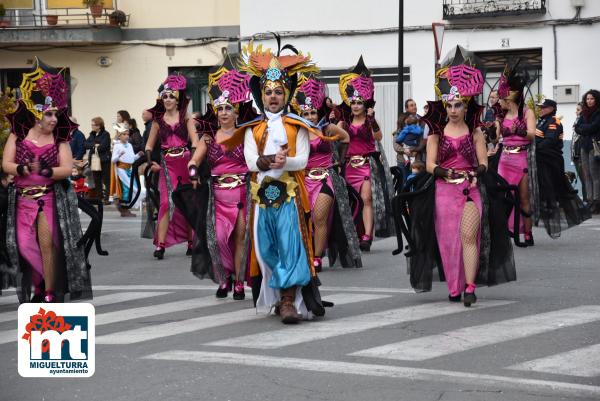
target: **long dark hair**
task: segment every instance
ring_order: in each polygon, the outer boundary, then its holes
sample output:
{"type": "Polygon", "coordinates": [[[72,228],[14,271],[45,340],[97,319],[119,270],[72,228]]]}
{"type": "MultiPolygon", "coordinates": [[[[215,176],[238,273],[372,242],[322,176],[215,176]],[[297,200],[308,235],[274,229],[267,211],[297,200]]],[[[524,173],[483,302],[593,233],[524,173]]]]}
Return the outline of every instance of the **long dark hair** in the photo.
{"type": "Polygon", "coordinates": [[[129,121],[131,118],[130,114],[125,110],[120,110],[116,112],[120,115],[124,122],[129,122],[129,121]]]}
{"type": "Polygon", "coordinates": [[[583,95],[582,102],[582,115],[588,122],[590,118],[596,111],[600,110],[600,91],[594,89],[590,89],[583,95]],[[595,100],[595,104],[594,108],[589,108],[587,105],[586,99],[588,95],[592,95],[595,100]]]}

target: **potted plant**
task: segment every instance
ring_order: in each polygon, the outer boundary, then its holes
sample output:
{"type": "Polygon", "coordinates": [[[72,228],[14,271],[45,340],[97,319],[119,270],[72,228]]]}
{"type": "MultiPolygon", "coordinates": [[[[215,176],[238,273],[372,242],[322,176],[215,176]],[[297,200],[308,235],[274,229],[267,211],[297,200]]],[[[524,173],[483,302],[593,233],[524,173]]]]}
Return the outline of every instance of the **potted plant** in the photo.
{"type": "Polygon", "coordinates": [[[103,1],[101,0],[83,0],[83,4],[89,7],[90,9],[91,14],[94,18],[98,18],[101,17],[103,10],[103,1]]]}
{"type": "Polygon", "coordinates": [[[109,19],[110,25],[117,26],[122,26],[126,23],[127,19],[126,15],[123,11],[119,10],[115,10],[109,15],[109,19]]]}
{"type": "Polygon", "coordinates": [[[4,18],[6,14],[6,10],[4,4],[2,3],[0,3],[0,28],[5,28],[9,26],[10,26],[10,20],[5,20],[4,18]]]}
{"type": "Polygon", "coordinates": [[[57,25],[58,19],[58,15],[54,13],[49,13],[51,14],[46,14],[46,19],[47,25],[52,26],[53,26],[57,25]]]}

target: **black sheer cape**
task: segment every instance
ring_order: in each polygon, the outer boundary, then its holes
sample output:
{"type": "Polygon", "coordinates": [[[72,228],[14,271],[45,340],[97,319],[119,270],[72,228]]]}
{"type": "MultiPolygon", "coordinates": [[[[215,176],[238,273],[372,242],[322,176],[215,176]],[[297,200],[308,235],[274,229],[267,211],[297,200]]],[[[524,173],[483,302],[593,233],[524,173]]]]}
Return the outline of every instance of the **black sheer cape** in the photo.
{"type": "MultiPolygon", "coordinates": [[[[398,251],[405,251],[411,286],[418,292],[431,291],[433,279],[445,280],[435,232],[434,212],[435,208],[435,179],[429,174],[423,173],[414,180],[415,192],[402,192],[393,198],[393,203],[397,227],[398,251]],[[404,248],[403,237],[407,240],[407,244],[404,248]],[[434,272],[437,268],[437,273],[434,278],[434,272]]],[[[508,216],[515,203],[516,188],[510,187],[503,178],[493,172],[489,172],[479,179],[483,205],[481,235],[480,264],[476,280],[476,284],[491,286],[516,280],[516,272],[512,246],[507,227],[508,216]]]]}

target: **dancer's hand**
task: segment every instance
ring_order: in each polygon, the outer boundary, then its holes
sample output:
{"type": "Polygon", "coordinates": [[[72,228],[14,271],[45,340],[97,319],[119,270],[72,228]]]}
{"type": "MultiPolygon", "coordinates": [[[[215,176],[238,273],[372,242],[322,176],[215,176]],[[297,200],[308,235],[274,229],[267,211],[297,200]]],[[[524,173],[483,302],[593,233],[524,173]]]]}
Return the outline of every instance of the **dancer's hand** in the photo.
{"type": "Polygon", "coordinates": [[[39,159],[36,157],[33,161],[29,163],[28,168],[31,173],[39,173],[41,166],[39,159]]]}
{"type": "Polygon", "coordinates": [[[285,164],[287,157],[288,150],[287,148],[279,151],[275,154],[275,160],[274,162],[270,164],[270,169],[282,169],[285,164]]]}
{"type": "Polygon", "coordinates": [[[158,163],[154,162],[152,162],[150,169],[152,172],[156,173],[160,171],[162,169],[158,163]]]}
{"type": "Polygon", "coordinates": [[[368,117],[374,117],[374,115],[375,113],[373,108],[368,108],[366,113],[368,117]]]}

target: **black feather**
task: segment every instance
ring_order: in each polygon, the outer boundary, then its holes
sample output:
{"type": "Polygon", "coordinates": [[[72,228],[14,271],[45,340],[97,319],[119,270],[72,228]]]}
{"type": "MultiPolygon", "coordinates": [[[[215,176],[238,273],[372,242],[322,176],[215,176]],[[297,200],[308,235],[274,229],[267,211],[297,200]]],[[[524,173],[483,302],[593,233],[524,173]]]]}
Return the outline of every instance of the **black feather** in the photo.
{"type": "Polygon", "coordinates": [[[295,53],[295,54],[299,54],[299,50],[298,52],[297,48],[290,44],[287,44],[283,46],[281,50],[283,51],[284,50],[288,49],[295,53]]]}

